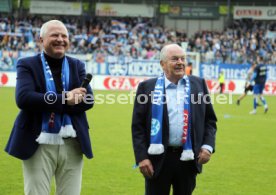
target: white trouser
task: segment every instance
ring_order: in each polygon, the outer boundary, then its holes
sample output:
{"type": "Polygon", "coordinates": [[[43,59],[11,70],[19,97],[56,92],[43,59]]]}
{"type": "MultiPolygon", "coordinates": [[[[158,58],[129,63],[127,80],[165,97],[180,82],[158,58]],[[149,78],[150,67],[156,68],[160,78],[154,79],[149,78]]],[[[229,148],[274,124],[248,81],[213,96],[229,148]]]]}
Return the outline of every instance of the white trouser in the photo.
{"type": "Polygon", "coordinates": [[[56,195],[80,195],[81,189],[82,174],[83,160],[83,155],[80,146],[79,142],[74,138],[64,139],[64,145],[49,145],[43,144],[39,145],[37,150],[32,157],[28,159],[23,161],[24,190],[25,195],[49,195],[51,190],[51,181],[54,175],[56,186],[56,195]]]}

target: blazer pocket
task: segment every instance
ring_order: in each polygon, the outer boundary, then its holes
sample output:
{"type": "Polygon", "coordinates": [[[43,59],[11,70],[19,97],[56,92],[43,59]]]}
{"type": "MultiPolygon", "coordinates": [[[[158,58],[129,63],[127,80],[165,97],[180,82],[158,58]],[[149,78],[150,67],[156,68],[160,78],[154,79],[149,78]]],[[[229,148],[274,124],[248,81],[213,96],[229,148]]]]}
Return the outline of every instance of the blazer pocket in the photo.
{"type": "Polygon", "coordinates": [[[14,126],[17,126],[23,128],[29,124],[30,123],[29,121],[29,117],[27,113],[23,111],[20,111],[20,112],[17,117],[15,121],[14,126]]]}

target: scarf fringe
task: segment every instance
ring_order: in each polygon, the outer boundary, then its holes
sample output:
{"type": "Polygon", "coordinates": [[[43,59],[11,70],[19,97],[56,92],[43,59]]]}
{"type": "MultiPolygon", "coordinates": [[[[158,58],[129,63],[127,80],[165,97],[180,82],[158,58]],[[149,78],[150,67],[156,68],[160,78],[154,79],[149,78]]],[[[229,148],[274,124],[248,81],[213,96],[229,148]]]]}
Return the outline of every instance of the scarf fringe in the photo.
{"type": "Polygon", "coordinates": [[[155,155],[162,154],[164,152],[164,148],[163,144],[150,144],[150,147],[148,149],[148,154],[155,155]]]}
{"type": "Polygon", "coordinates": [[[183,150],[183,152],[182,152],[180,160],[183,161],[195,160],[194,159],[194,154],[192,150],[190,149],[188,150],[183,150]]]}
{"type": "Polygon", "coordinates": [[[39,136],[36,140],[39,144],[43,144],[58,145],[63,145],[64,143],[64,142],[61,136],[57,134],[48,133],[44,132],[41,132],[39,136]]]}
{"type": "Polygon", "coordinates": [[[64,138],[70,137],[74,137],[73,138],[77,136],[76,133],[76,132],[72,125],[64,125],[66,126],[62,126],[60,130],[59,135],[60,136],[64,138]]]}

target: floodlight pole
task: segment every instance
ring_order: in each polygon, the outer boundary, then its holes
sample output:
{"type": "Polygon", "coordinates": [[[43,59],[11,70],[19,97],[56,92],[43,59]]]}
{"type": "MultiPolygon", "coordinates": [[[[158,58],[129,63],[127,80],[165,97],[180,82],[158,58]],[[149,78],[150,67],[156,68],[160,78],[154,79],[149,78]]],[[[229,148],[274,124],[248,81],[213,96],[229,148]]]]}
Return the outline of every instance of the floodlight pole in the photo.
{"type": "Polygon", "coordinates": [[[227,16],[228,21],[230,18],[230,13],[231,9],[230,11],[231,7],[231,0],[227,0],[227,5],[228,9],[227,16]]]}
{"type": "Polygon", "coordinates": [[[157,21],[157,25],[160,25],[160,7],[161,1],[159,0],[157,0],[157,8],[156,15],[157,21]]]}

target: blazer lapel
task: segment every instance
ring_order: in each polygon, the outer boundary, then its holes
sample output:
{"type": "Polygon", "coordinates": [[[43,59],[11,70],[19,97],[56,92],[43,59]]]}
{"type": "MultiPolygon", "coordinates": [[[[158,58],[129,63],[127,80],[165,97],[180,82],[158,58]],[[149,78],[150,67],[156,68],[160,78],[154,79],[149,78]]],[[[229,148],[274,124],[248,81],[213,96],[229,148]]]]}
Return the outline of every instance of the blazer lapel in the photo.
{"type": "Polygon", "coordinates": [[[197,94],[196,95],[196,91],[194,87],[195,86],[193,81],[194,80],[190,79],[190,94],[191,92],[190,96],[191,94],[190,102],[192,117],[192,127],[194,123],[195,125],[195,106],[192,102],[192,97],[194,102],[195,100],[195,98],[197,94]]]}
{"type": "Polygon", "coordinates": [[[46,79],[44,74],[43,65],[41,59],[40,54],[37,55],[37,59],[39,63],[39,65],[38,66],[34,66],[35,68],[33,69],[37,72],[35,73],[37,76],[37,78],[43,78],[38,80],[42,81],[41,82],[41,87],[42,91],[45,91],[46,93],[46,79]]]}
{"type": "MultiPolygon", "coordinates": [[[[68,89],[73,89],[74,87],[73,88],[73,83],[71,82],[76,81],[77,78],[73,78],[73,76],[76,74],[73,74],[74,70],[73,69],[73,65],[71,65],[72,62],[71,61],[68,57],[67,59],[69,68],[69,82],[68,89]]],[[[65,57],[67,57],[66,55],[65,57]]]]}
{"type": "Polygon", "coordinates": [[[191,95],[190,102],[190,110],[192,118],[191,130],[192,136],[193,138],[194,132],[193,127],[196,121],[194,120],[196,119],[195,106],[193,103],[195,100],[196,95],[197,97],[196,90],[194,87],[195,85],[193,79],[190,78],[192,77],[189,77],[190,81],[190,97],[191,95]],[[191,102],[192,100],[193,97],[193,102],[191,102]]]}
{"type": "Polygon", "coordinates": [[[164,118],[163,125],[163,143],[166,147],[167,146],[169,138],[169,120],[168,115],[167,104],[164,104],[163,107],[163,120],[164,118]]]}
{"type": "MultiPolygon", "coordinates": [[[[163,107],[163,120],[164,118],[163,123],[163,143],[165,147],[167,147],[169,139],[169,120],[168,113],[167,104],[164,104],[163,107]]],[[[166,95],[166,88],[164,91],[164,102],[167,102],[166,95]]]]}

